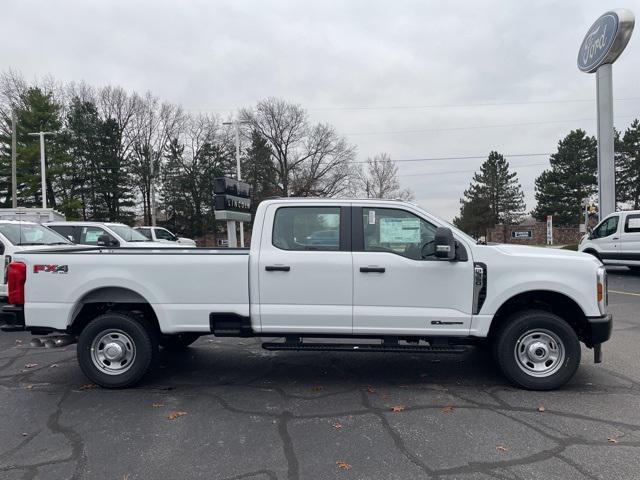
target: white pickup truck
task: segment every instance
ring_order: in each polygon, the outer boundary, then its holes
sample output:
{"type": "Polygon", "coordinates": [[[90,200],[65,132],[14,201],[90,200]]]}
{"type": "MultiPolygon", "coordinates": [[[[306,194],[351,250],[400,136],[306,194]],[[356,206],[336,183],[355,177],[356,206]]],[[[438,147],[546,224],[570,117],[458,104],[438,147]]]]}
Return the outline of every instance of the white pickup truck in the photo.
{"type": "Polygon", "coordinates": [[[62,345],[77,341],[78,364],[91,381],[105,387],[127,387],[139,381],[151,366],[158,347],[183,348],[202,335],[285,337],[262,344],[267,349],[371,352],[462,353],[472,343],[486,343],[492,346],[496,361],[509,381],[523,388],[545,390],[560,387],[574,375],[581,358],[580,340],[594,350],[596,363],[601,360],[600,345],[611,336],[612,318],[607,312],[607,281],[604,266],[591,255],[563,250],[503,245],[478,245],[472,238],[414,205],[398,201],[298,199],[265,200],[257,208],[250,249],[156,249],[102,248],[18,253],[9,267],[9,304],[2,312],[6,330],[25,329],[36,335],[61,334],[55,340],[62,345]]]}

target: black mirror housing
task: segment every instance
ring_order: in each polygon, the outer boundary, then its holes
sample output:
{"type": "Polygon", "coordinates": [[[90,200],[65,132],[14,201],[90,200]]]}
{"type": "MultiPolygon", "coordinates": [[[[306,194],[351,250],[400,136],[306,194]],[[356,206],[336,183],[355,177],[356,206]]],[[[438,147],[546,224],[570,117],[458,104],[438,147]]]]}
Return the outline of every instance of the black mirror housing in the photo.
{"type": "Polygon", "coordinates": [[[115,246],[117,245],[117,241],[112,240],[110,236],[106,234],[103,234],[98,237],[97,241],[97,245],[100,246],[106,247],[111,246],[115,246]]]}
{"type": "Polygon", "coordinates": [[[446,227],[439,227],[436,229],[434,242],[435,244],[435,257],[438,259],[452,261],[456,259],[456,243],[451,229],[446,227]]]}

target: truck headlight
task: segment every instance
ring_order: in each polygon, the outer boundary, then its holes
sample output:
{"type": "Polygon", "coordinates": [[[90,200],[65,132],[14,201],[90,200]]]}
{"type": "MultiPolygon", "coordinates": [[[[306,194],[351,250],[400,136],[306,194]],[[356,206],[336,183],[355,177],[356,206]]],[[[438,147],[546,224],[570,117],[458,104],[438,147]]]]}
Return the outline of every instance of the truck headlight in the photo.
{"type": "Polygon", "coordinates": [[[600,266],[597,270],[597,299],[599,311],[603,315],[606,313],[608,304],[608,283],[607,274],[606,270],[604,266],[600,266]]]}

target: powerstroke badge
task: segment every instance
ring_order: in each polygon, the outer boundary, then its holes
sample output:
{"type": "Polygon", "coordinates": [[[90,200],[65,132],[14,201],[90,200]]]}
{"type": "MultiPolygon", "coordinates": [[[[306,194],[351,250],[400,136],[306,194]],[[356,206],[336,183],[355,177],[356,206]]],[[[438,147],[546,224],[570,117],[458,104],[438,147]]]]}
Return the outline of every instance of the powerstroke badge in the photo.
{"type": "Polygon", "coordinates": [[[33,265],[33,273],[35,274],[43,272],[45,273],[64,274],[68,274],[68,265],[33,265]]]}

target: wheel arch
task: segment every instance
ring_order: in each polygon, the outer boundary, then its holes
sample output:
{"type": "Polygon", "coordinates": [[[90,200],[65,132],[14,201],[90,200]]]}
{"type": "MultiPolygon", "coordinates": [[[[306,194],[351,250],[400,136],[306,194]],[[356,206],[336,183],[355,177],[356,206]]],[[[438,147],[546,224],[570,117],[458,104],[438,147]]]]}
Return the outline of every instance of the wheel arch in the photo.
{"type": "Polygon", "coordinates": [[[100,315],[111,311],[118,312],[127,312],[158,332],[160,331],[158,316],[151,303],[141,294],[129,288],[112,286],[106,286],[93,289],[85,293],[76,303],[73,309],[67,330],[74,334],[79,334],[92,319],[100,315]]]}
{"type": "Polygon", "coordinates": [[[504,323],[515,313],[521,311],[535,309],[548,311],[557,315],[562,318],[571,326],[578,336],[579,339],[583,341],[588,335],[590,327],[585,313],[578,303],[568,295],[556,291],[548,290],[532,290],[519,293],[506,300],[499,308],[494,316],[489,330],[488,337],[492,338],[504,323]]]}

